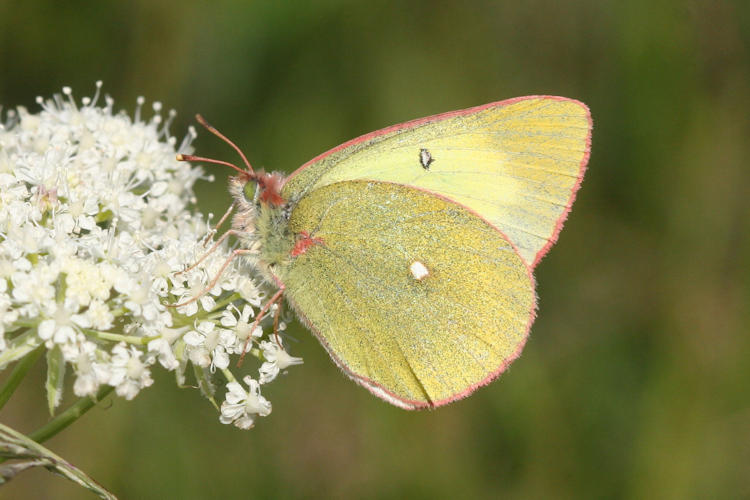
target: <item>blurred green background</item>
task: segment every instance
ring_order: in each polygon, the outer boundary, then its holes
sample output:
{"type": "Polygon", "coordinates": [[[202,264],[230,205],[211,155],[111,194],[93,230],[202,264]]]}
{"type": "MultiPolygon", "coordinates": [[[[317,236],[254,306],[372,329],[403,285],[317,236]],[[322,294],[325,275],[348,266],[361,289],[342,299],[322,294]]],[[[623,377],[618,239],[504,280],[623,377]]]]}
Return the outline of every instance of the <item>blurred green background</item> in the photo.
{"type": "MultiPolygon", "coordinates": [[[[523,356],[499,380],[465,400],[432,412],[407,412],[388,406],[342,376],[312,336],[295,324],[298,343],[292,351],[306,362],[266,389],[275,411],[247,433],[218,423],[218,415],[196,391],[176,389],[171,376],[156,369],[156,383],[132,402],[118,400],[95,409],[47,445],[125,499],[178,498],[750,498],[750,174],[750,9],[747,2],[697,1],[448,2],[431,0],[284,2],[216,1],[49,2],[0,0],[0,104],[38,109],[33,99],[71,85],[78,97],[91,94],[98,78],[119,107],[133,111],[138,94],[180,111],[172,130],[180,139],[198,111],[243,147],[256,167],[290,171],[320,152],[358,135],[408,119],[526,94],[557,94],[582,100],[591,107],[595,126],[589,171],[558,244],[537,269],[540,312],[523,356]]],[[[47,417],[39,367],[0,414],[0,420],[25,432],[38,427],[47,417]]],[[[0,498],[84,498],[87,493],[44,471],[30,471],[0,489],[0,498]]],[[[202,211],[222,212],[228,203],[221,169],[216,183],[199,186],[202,211]]],[[[203,132],[195,144],[199,154],[235,160],[229,148],[203,132]]]]}

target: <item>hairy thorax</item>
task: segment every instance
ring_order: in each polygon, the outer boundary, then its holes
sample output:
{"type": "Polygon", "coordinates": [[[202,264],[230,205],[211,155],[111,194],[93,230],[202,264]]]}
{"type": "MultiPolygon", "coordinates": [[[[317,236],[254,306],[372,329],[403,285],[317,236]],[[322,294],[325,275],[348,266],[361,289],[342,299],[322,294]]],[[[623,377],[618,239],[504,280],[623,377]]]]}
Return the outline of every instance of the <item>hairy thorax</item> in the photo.
{"type": "Polygon", "coordinates": [[[259,261],[277,274],[278,269],[288,263],[295,243],[295,236],[289,228],[288,213],[284,207],[277,207],[264,203],[260,203],[258,212],[255,229],[259,245],[259,261]]]}
{"type": "Polygon", "coordinates": [[[256,188],[255,181],[247,181],[239,177],[235,177],[230,180],[230,191],[235,201],[236,212],[232,224],[233,229],[242,241],[245,248],[252,249],[255,263],[266,279],[273,281],[282,274],[284,269],[289,262],[295,245],[296,238],[289,227],[289,203],[279,197],[271,197],[265,196],[264,186],[257,186],[258,192],[253,192],[256,188]]]}

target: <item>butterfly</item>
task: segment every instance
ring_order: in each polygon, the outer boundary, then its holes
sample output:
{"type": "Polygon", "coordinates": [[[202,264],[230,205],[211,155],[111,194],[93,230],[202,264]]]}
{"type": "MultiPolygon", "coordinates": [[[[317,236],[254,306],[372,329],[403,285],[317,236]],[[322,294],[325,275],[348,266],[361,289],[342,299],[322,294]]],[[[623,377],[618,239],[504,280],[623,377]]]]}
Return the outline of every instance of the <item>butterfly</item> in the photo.
{"type": "Polygon", "coordinates": [[[526,96],[414,120],[364,135],[325,152],[288,175],[255,171],[239,148],[199,117],[201,123],[232,146],[243,157],[245,170],[221,161],[182,155],[178,158],[229,165],[239,171],[228,183],[235,211],[230,232],[242,242],[232,256],[250,256],[262,275],[278,289],[255,318],[257,322],[268,313],[272,304],[285,299],[300,319],[316,336],[337,366],[349,377],[386,402],[407,409],[434,408],[462,398],[498,377],[521,353],[536,315],[534,268],[556,241],[583,178],[590,152],[592,121],[588,107],[577,100],[551,96],[526,96]]]}

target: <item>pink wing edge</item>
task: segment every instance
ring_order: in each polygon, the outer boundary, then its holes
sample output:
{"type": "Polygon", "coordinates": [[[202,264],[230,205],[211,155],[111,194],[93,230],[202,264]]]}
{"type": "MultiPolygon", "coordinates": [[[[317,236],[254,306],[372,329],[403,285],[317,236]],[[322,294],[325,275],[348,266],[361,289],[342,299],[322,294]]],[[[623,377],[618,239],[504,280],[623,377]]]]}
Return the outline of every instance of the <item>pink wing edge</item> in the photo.
{"type": "MultiPolygon", "coordinates": [[[[577,179],[565,209],[558,219],[552,234],[545,245],[536,255],[534,262],[530,265],[521,258],[527,269],[527,273],[532,284],[532,291],[536,288],[533,272],[534,268],[556,242],[570,211],[584,176],[590,155],[593,122],[589,108],[579,100],[559,96],[541,95],[529,95],[503,100],[461,110],[447,112],[413,120],[390,126],[358,137],[343,143],[311,159],[293,172],[285,179],[285,183],[307,167],[336,152],[348,147],[391,132],[412,127],[425,123],[478,112],[488,108],[508,105],[531,99],[547,99],[572,102],[580,106],[585,110],[589,126],[584,154],[580,164],[577,179]]],[[[514,360],[519,357],[527,341],[531,327],[536,317],[537,299],[535,291],[523,339],[514,352],[502,362],[499,368],[477,383],[471,385],[462,391],[448,398],[442,400],[425,403],[401,398],[370,379],[361,376],[351,371],[336,355],[315,327],[291,300],[287,298],[298,316],[309,330],[314,334],[337,366],[350,378],[364,387],[371,393],[387,402],[403,409],[412,410],[439,407],[466,397],[479,388],[490,383],[500,376],[514,360]]],[[[500,230],[476,212],[451,199],[428,190],[410,186],[439,197],[462,207],[482,220],[501,234],[504,239],[510,243],[520,258],[520,254],[514,243],[500,230]]]]}
{"type": "Polygon", "coordinates": [[[578,100],[567,98],[551,96],[543,96],[558,100],[569,101],[577,104],[585,110],[588,124],[588,131],[585,143],[585,148],[583,157],[580,163],[576,182],[571,190],[570,196],[564,210],[557,220],[552,234],[548,239],[546,244],[538,251],[531,267],[534,270],[542,258],[548,253],[552,246],[556,243],[564,224],[571,210],[584,177],[590,156],[593,127],[593,122],[590,110],[587,105],[578,100]]]}
{"type": "MultiPolygon", "coordinates": [[[[532,287],[532,301],[524,334],[515,351],[502,362],[500,366],[481,381],[469,386],[462,391],[445,399],[427,402],[415,401],[402,398],[375,382],[352,371],[348,367],[333,351],[314,325],[290,298],[286,297],[288,301],[301,321],[315,336],[334,362],[348,377],[367,389],[372,394],[393,405],[407,410],[430,409],[442,406],[466,397],[479,388],[490,383],[499,377],[515,359],[519,357],[527,341],[531,327],[536,317],[537,304],[536,285],[532,268],[524,261],[513,242],[500,230],[475,211],[447,197],[419,187],[409,186],[410,188],[425,192],[465,209],[470,213],[483,221],[490,227],[499,233],[512,247],[521,262],[525,267],[532,287]]],[[[397,185],[402,186],[402,184],[383,181],[368,181],[397,185]]],[[[368,182],[365,178],[361,182],[368,182]]],[[[281,281],[277,278],[277,283],[281,281]]]]}

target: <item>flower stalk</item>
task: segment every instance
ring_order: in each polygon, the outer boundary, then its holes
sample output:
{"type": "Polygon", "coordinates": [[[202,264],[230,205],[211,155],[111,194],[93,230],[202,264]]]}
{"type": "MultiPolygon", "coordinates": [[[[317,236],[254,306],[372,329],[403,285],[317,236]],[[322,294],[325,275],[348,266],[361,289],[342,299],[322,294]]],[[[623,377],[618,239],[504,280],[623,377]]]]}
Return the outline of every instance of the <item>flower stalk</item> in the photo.
{"type": "Polygon", "coordinates": [[[29,434],[29,438],[38,443],[43,443],[63,430],[74,422],[97,404],[105,399],[115,388],[111,386],[102,386],[95,396],[89,396],[81,398],[67,409],[59,414],[43,426],[29,434]]]}

